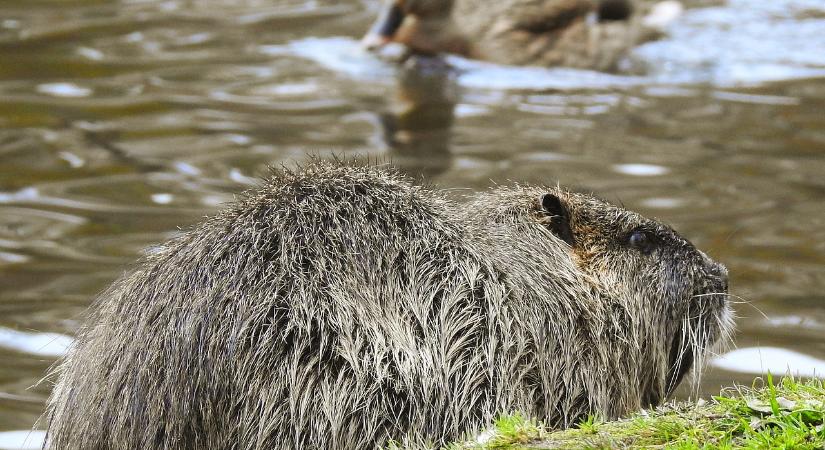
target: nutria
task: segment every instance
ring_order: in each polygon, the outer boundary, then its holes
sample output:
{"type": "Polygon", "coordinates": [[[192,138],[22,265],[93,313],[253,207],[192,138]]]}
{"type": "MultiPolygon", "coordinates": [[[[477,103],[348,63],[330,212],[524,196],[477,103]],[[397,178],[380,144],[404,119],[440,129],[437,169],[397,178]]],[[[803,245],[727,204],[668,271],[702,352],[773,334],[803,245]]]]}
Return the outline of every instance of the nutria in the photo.
{"type": "Polygon", "coordinates": [[[726,270],[666,226],[587,195],[568,192],[558,187],[510,186],[472,195],[463,202],[448,199],[442,191],[416,186],[388,169],[342,163],[315,162],[298,171],[276,170],[258,191],[250,192],[215,217],[159,247],[99,297],[73,348],[57,368],[58,379],[49,403],[47,445],[56,449],[236,449],[363,449],[386,445],[389,439],[418,446],[446,443],[479,429],[500,413],[517,411],[559,428],[573,424],[591,413],[610,419],[662,401],[692,366],[697,371],[710,347],[730,330],[726,270]]]}
{"type": "Polygon", "coordinates": [[[479,0],[384,0],[384,5],[375,23],[361,41],[368,49],[377,49],[390,42],[405,44],[410,53],[425,54],[452,53],[497,63],[515,65],[561,66],[606,71],[616,71],[620,61],[636,46],[660,36],[664,27],[673,17],[655,25],[648,18],[660,14],[648,14],[657,7],[652,0],[500,0],[495,2],[479,0]]]}

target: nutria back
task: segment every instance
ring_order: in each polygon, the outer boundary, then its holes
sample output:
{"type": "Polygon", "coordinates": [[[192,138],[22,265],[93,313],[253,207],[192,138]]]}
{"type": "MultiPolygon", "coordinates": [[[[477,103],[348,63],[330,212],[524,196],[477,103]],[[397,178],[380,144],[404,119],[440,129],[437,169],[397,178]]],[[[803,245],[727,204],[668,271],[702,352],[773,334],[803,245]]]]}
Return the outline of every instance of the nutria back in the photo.
{"type": "Polygon", "coordinates": [[[300,171],[275,171],[259,190],[249,193],[220,214],[156,249],[97,299],[73,349],[56,368],[57,382],[49,404],[47,446],[57,449],[188,448],[373,448],[394,440],[421,447],[459,439],[489,423],[499,413],[518,411],[557,427],[569,426],[592,412],[610,418],[662,401],[691,367],[699,370],[703,354],[730,330],[726,271],[667,227],[588,196],[545,187],[501,187],[460,202],[449,201],[437,190],[418,187],[388,169],[317,161],[300,171]]]}

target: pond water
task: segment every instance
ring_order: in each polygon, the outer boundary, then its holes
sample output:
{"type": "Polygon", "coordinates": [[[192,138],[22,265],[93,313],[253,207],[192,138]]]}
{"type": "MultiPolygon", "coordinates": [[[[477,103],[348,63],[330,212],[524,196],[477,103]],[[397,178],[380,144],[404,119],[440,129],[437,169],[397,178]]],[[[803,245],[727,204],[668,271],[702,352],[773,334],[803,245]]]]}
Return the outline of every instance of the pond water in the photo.
{"type": "Polygon", "coordinates": [[[365,156],[394,164],[410,175],[440,187],[478,189],[509,180],[564,185],[598,195],[667,222],[729,268],[739,316],[735,350],[717,359],[700,383],[703,396],[733,382],[751,382],[754,373],[791,369],[805,375],[825,373],[825,50],[825,5],[819,0],[701,2],[676,21],[665,39],[641,47],[626,61],[627,74],[603,74],[562,69],[510,68],[450,57],[446,64],[418,59],[401,68],[360,51],[356,41],[376,13],[378,1],[218,0],[42,0],[27,2],[0,0],[0,448],[37,446],[43,434],[28,434],[42,411],[50,386],[38,382],[69,344],[90,301],[149,246],[202,219],[248,187],[272,165],[301,163],[310,156],[365,156]]]}

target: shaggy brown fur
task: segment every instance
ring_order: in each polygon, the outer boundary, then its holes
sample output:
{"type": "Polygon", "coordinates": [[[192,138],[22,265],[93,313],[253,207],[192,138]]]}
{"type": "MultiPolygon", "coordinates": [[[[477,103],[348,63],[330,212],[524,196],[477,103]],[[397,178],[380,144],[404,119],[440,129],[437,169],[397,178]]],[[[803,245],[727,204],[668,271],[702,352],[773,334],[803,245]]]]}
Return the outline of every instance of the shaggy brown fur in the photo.
{"type": "Polygon", "coordinates": [[[698,369],[710,346],[730,330],[726,271],[666,226],[593,198],[552,187],[500,187],[458,204],[447,200],[441,192],[411,185],[407,180],[380,168],[317,162],[300,171],[276,171],[264,186],[201,225],[162,246],[100,296],[73,349],[57,369],[59,378],[49,404],[47,446],[56,449],[365,449],[383,445],[391,438],[416,446],[461,438],[486,424],[499,413],[517,411],[558,427],[567,426],[594,412],[609,419],[660,402],[692,366],[698,369]]]}

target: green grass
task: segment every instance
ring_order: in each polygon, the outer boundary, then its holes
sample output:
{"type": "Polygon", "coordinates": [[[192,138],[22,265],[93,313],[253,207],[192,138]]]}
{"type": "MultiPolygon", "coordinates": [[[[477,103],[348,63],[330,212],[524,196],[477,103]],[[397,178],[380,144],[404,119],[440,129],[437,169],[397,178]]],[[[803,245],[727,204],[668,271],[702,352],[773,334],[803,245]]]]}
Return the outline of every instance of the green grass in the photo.
{"type": "Polygon", "coordinates": [[[533,421],[517,415],[503,416],[496,421],[493,436],[483,444],[453,444],[449,449],[537,449],[541,448],[564,449],[670,449],[686,450],[735,449],[825,449],[825,385],[819,380],[800,382],[788,376],[776,385],[769,374],[765,380],[757,379],[752,387],[728,388],[712,400],[695,403],[671,403],[651,411],[643,412],[627,419],[609,422],[601,422],[591,417],[574,428],[561,431],[550,431],[533,421]]]}

